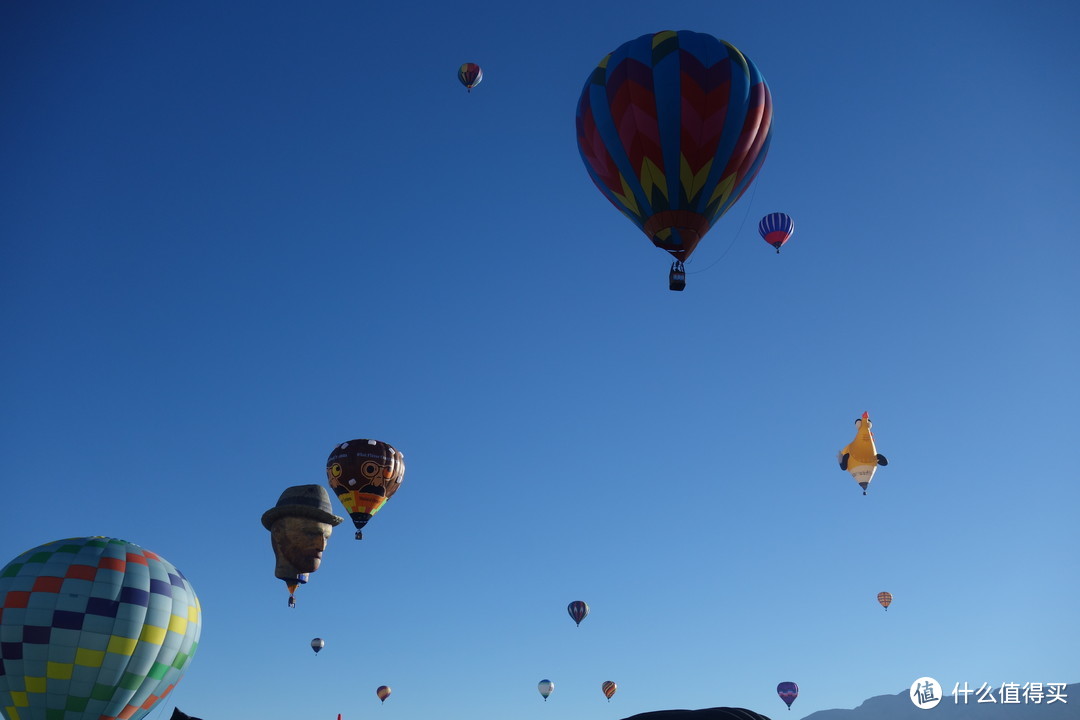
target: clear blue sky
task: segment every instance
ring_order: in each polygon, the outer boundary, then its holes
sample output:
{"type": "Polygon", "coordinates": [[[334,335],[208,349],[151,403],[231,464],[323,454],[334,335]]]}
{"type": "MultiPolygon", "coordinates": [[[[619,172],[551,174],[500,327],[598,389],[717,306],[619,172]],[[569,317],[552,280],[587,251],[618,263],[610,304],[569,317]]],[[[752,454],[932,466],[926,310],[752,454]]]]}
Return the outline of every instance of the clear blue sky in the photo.
{"type": "Polygon", "coordinates": [[[0,293],[3,319],[0,562],[54,538],[100,534],[128,539],[160,553],[189,576],[204,605],[203,641],[186,677],[151,718],[167,717],[173,705],[203,718],[485,718],[611,720],[654,709],[735,705],[790,719],[907,688],[919,675],[953,683],[1076,682],[1080,641],[1075,410],[1080,400],[1077,237],[1080,9],[1072,2],[552,2],[539,3],[7,2],[0,7],[0,293]],[[757,62],[775,97],[775,140],[756,184],[698,246],[684,293],[666,290],[669,256],[654,247],[592,186],[575,146],[574,109],[585,78],[602,56],[633,36],[665,29],[706,31],[731,42],[757,62]],[[406,454],[404,486],[355,543],[346,524],[334,533],[323,565],[289,611],[260,515],[287,485],[325,482],[324,461],[335,443],[364,436],[388,441],[406,454]],[[864,409],[888,460],[865,496],[834,460],[864,409]],[[779,257],[756,235],[757,218],[780,209],[796,218],[797,232],[779,257]],[[465,60],[483,65],[484,82],[467,95],[454,75],[465,60]],[[785,679],[803,689],[790,714],[773,691],[785,679]],[[564,607],[586,599],[593,613],[576,629],[564,607]],[[557,683],[546,705],[535,690],[542,677],[557,683]],[[599,690],[609,678],[620,685],[610,705],[599,690]],[[882,589],[896,597],[887,614],[874,600],[882,589]],[[374,689],[384,683],[395,692],[380,708],[374,689]],[[328,643],[317,658],[307,646],[315,635],[328,643]]]}

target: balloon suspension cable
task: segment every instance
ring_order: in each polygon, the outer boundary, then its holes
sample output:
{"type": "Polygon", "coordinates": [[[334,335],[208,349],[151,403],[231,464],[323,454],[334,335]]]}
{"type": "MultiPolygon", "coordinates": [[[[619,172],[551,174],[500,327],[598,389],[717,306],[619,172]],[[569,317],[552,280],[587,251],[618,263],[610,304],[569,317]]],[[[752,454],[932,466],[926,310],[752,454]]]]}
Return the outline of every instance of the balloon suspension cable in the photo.
{"type": "MultiPolygon", "coordinates": [[[[754,182],[751,196],[745,210],[744,216],[737,231],[733,236],[727,247],[721,255],[709,265],[699,270],[691,271],[686,271],[687,275],[704,273],[724,259],[733,246],[735,241],[741,233],[751,209],[759,184],[754,182]]],[[[692,258],[686,262],[693,262],[692,258]]]]}

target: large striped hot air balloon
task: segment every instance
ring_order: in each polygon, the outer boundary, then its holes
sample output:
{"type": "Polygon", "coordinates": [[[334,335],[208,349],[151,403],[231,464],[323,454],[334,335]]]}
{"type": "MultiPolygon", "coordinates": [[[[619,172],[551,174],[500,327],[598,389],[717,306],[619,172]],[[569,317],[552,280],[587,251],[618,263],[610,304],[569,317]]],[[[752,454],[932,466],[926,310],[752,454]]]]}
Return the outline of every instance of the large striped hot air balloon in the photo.
{"type": "Polygon", "coordinates": [[[608,680],[603,682],[601,688],[602,692],[609,701],[613,696],[617,690],[617,684],[613,681],[608,680]]]}
{"type": "Polygon", "coordinates": [[[884,607],[886,611],[892,602],[893,596],[888,592],[884,591],[878,593],[877,598],[878,602],[884,607]]]}
{"type": "Polygon", "coordinates": [[[764,216],[759,223],[759,232],[764,240],[776,249],[778,255],[781,247],[792,237],[795,226],[791,217],[784,213],[776,212],[764,216]]]}
{"type": "Polygon", "coordinates": [[[127,541],[103,537],[83,537],[55,541],[32,549],[15,558],[0,571],[0,711],[9,720],[139,720],[173,690],[187,668],[198,645],[201,627],[201,607],[190,583],[177,568],[158,555],[127,541]]]}
{"type": "Polygon", "coordinates": [[[592,180],[603,194],[655,244],[676,258],[668,284],[674,290],[682,290],[686,282],[683,266],[707,231],[724,215],[749,187],[764,162],[770,142],[772,122],[772,98],[764,79],[754,64],[735,47],[708,34],[685,31],[664,31],[628,41],[603,58],[587,80],[577,106],[576,128],[579,151],[592,180]]]}

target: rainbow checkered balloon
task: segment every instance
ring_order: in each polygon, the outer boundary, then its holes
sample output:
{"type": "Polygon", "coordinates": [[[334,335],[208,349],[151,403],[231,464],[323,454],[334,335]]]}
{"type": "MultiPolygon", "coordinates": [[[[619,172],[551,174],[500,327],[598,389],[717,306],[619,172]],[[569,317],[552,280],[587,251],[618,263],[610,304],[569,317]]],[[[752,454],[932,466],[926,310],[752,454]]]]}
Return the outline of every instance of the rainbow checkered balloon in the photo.
{"type": "Polygon", "coordinates": [[[7,720],[139,720],[176,686],[197,648],[201,626],[201,608],[190,583],[172,564],[150,551],[123,540],[101,537],[84,537],[56,541],[29,550],[8,563],[0,573],[0,711],[7,720]]]}

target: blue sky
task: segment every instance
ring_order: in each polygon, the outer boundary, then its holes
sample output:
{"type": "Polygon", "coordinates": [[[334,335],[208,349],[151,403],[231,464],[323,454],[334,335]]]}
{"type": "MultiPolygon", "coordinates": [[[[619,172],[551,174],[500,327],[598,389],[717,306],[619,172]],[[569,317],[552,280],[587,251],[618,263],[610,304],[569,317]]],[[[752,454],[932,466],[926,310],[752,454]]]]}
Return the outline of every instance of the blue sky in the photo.
{"type": "Polygon", "coordinates": [[[0,293],[3,317],[0,557],[58,538],[102,533],[158,551],[187,574],[204,604],[203,640],[187,676],[151,719],[180,708],[201,717],[488,718],[608,720],[662,708],[734,705],[791,718],[904,689],[922,675],[953,683],[1076,682],[1078,491],[1072,414],[1080,398],[1075,231],[1080,10],[1066,2],[795,2],[553,3],[531,4],[189,3],[5,3],[0,10],[0,293]],[[630,38],[664,29],[707,31],[736,45],[758,64],[775,98],[774,142],[757,182],[698,246],[683,294],[666,290],[669,256],[656,248],[592,186],[575,146],[574,109],[585,78],[602,56],[630,38]],[[405,452],[405,484],[356,543],[343,525],[290,612],[260,517],[285,486],[324,481],[324,459],[339,441],[370,436],[405,452]],[[869,411],[880,451],[890,458],[865,495],[834,461],[862,411],[869,411]],[[757,218],[780,209],[796,218],[797,232],[778,257],[756,234],[757,218]],[[485,81],[467,95],[454,76],[462,61],[481,63],[485,81]],[[774,693],[783,679],[801,685],[791,714],[774,693]],[[585,599],[593,613],[576,629],[564,607],[585,599]],[[557,683],[546,704],[535,689],[542,677],[557,683]],[[882,589],[896,597],[887,614],[874,600],[882,589]],[[610,704],[599,690],[609,678],[620,686],[610,704]],[[380,707],[374,689],[385,683],[395,694],[380,707]],[[317,658],[307,644],[318,635],[328,644],[317,658]]]}

